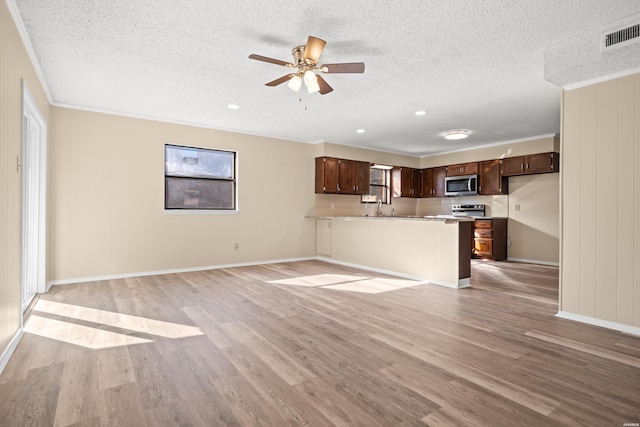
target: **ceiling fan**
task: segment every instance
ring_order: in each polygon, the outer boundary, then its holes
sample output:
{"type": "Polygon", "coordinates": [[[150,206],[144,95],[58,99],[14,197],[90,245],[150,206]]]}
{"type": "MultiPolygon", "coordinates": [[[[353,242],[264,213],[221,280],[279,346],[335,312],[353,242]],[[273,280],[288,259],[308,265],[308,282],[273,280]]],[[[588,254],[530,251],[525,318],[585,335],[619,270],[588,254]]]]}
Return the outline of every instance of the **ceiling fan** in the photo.
{"type": "Polygon", "coordinates": [[[309,93],[313,93],[318,92],[322,95],[329,93],[334,90],[316,71],[327,73],[363,73],[365,66],[363,62],[347,63],[325,64],[318,66],[318,60],[323,50],[326,42],[323,40],[309,35],[306,45],[297,46],[292,51],[294,61],[292,63],[254,54],[249,55],[249,58],[274,64],[297,69],[296,73],[291,73],[265,84],[268,86],[276,86],[288,81],[288,87],[298,93],[303,82],[304,82],[309,93]]]}

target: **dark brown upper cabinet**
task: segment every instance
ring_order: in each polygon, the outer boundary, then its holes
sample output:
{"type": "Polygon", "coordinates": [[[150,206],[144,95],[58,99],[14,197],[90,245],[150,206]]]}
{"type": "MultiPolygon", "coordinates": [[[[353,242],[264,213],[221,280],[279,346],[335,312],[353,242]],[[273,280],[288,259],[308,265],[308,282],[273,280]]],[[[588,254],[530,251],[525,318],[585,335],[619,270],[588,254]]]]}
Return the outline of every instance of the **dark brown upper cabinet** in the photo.
{"type": "Polygon", "coordinates": [[[448,176],[456,176],[471,175],[478,174],[478,166],[479,168],[478,162],[472,162],[468,163],[452,165],[448,165],[446,175],[448,176]]]}
{"type": "Polygon", "coordinates": [[[533,174],[548,173],[559,172],[559,153],[551,152],[546,153],[541,153],[530,155],[518,156],[506,158],[502,160],[501,174],[504,176],[513,176],[533,174]]]}
{"type": "Polygon", "coordinates": [[[480,171],[479,176],[479,195],[497,195],[508,194],[508,178],[501,175],[501,164],[502,160],[497,159],[493,160],[479,162],[480,171]]]}
{"type": "Polygon", "coordinates": [[[446,190],[445,181],[447,169],[448,168],[444,167],[437,167],[433,168],[434,193],[434,197],[445,197],[445,188],[446,190]]]}
{"type": "Polygon", "coordinates": [[[419,169],[404,167],[394,167],[392,171],[392,197],[411,197],[415,198],[420,197],[421,193],[420,187],[421,183],[421,175],[419,169]]]}
{"type": "Polygon", "coordinates": [[[370,164],[366,162],[326,157],[320,157],[315,159],[316,165],[315,193],[345,194],[353,194],[360,195],[369,193],[370,185],[370,164]]]}
{"type": "Polygon", "coordinates": [[[420,192],[420,197],[434,197],[433,173],[433,169],[429,168],[420,170],[421,181],[420,192]]]}

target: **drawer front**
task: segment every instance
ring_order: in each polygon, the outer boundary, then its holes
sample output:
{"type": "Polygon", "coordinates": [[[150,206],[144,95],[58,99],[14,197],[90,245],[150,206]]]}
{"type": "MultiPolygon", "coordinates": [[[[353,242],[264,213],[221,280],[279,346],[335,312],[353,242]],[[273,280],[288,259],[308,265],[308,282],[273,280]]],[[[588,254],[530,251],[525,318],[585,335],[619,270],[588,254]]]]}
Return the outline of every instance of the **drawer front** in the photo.
{"type": "Polygon", "coordinates": [[[493,238],[493,230],[491,229],[486,229],[481,228],[474,230],[474,237],[477,238],[489,238],[489,239],[493,238]]]}
{"type": "Polygon", "coordinates": [[[483,256],[493,256],[493,239],[475,239],[475,243],[474,252],[476,255],[483,256]]]}
{"type": "Polygon", "coordinates": [[[475,220],[475,227],[476,229],[480,228],[487,229],[491,229],[492,227],[492,220],[475,220]]]}

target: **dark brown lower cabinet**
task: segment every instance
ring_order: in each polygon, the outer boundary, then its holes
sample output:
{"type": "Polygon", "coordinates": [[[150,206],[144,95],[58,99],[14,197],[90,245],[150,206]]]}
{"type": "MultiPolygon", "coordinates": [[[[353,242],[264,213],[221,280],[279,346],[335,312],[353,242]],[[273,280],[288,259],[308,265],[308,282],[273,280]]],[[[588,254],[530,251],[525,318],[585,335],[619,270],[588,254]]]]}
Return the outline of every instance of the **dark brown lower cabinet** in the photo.
{"type": "Polygon", "coordinates": [[[476,219],[474,223],[473,254],[473,258],[480,259],[485,259],[498,261],[507,259],[507,218],[489,218],[485,219],[476,219]]]}

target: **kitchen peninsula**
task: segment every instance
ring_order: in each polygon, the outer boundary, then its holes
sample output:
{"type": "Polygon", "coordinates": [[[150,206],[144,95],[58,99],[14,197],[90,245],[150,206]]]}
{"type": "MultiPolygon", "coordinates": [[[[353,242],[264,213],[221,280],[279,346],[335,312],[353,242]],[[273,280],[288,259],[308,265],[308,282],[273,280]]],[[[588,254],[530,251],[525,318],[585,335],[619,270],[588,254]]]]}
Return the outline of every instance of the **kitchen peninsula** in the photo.
{"type": "Polygon", "coordinates": [[[442,216],[423,217],[419,216],[329,216],[316,218],[317,235],[316,248],[319,257],[330,262],[345,264],[398,275],[452,288],[462,288],[470,286],[471,250],[473,219],[464,217],[442,216]]]}

